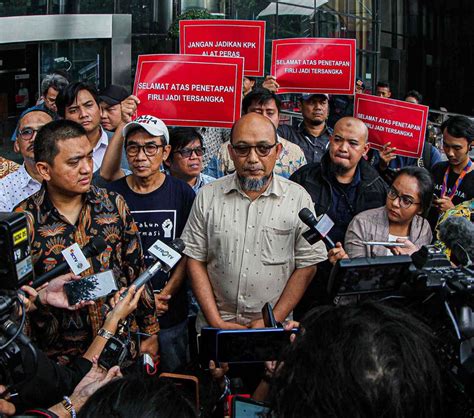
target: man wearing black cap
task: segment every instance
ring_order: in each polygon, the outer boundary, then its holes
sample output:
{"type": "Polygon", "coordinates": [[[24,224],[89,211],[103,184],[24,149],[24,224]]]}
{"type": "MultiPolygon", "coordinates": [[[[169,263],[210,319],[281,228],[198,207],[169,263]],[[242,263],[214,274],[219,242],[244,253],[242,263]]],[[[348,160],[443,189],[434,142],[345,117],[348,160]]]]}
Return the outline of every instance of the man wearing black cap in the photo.
{"type": "Polygon", "coordinates": [[[300,100],[303,120],[297,128],[287,125],[280,125],[278,129],[278,134],[299,146],[303,150],[308,164],[315,163],[319,163],[322,157],[328,149],[329,139],[332,133],[332,129],[328,127],[326,122],[329,114],[329,105],[328,101],[329,97],[327,94],[302,94],[300,100]]]}
{"type": "Polygon", "coordinates": [[[108,131],[115,132],[121,121],[122,116],[120,103],[130,96],[126,89],[120,86],[112,84],[99,93],[99,104],[101,112],[101,124],[104,129],[108,131]]]}

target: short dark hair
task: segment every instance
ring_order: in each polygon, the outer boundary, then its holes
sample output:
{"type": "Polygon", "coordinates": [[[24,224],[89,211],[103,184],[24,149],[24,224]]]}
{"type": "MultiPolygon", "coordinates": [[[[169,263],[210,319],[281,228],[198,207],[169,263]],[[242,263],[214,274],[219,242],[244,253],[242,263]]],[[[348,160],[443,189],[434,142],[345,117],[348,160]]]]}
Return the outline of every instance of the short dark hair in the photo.
{"type": "Polygon", "coordinates": [[[469,144],[474,140],[474,122],[466,116],[452,116],[442,123],[441,128],[442,133],[446,128],[448,133],[452,136],[456,138],[465,138],[469,144]]]}
{"type": "Polygon", "coordinates": [[[390,90],[391,90],[389,83],[385,81],[378,81],[376,85],[376,87],[387,88],[390,90]]]}
{"type": "Polygon", "coordinates": [[[271,390],[271,405],[276,417],[348,417],[348,410],[354,418],[371,417],[397,418],[404,417],[442,417],[443,403],[443,389],[440,364],[435,348],[435,342],[429,328],[406,311],[374,302],[364,302],[358,305],[330,306],[321,306],[310,311],[302,322],[304,329],[284,353],[277,370],[271,390]]]}
{"type": "Polygon", "coordinates": [[[430,209],[434,191],[434,185],[431,174],[429,172],[426,168],[414,166],[407,166],[397,171],[394,177],[393,181],[400,176],[404,175],[415,178],[417,182],[419,190],[420,199],[421,203],[420,204],[422,210],[422,214],[425,218],[427,216],[430,209]]]}
{"type": "Polygon", "coordinates": [[[129,417],[134,416],[144,418],[158,417],[163,418],[193,418],[197,417],[196,411],[189,401],[179,390],[176,386],[155,378],[146,378],[130,375],[129,376],[113,380],[95,392],[87,401],[78,414],[78,418],[109,417],[129,417]]]}
{"type": "Polygon", "coordinates": [[[50,74],[46,76],[45,77],[41,83],[41,94],[45,97],[47,93],[50,87],[57,91],[60,92],[69,84],[69,82],[66,78],[61,75],[57,74],[50,74]]]}
{"type": "Polygon", "coordinates": [[[58,112],[59,115],[64,118],[65,116],[66,107],[71,106],[76,99],[79,91],[83,90],[87,90],[93,97],[95,102],[99,107],[99,99],[98,92],[95,86],[91,84],[82,82],[75,82],[68,85],[61,91],[59,91],[56,101],[58,112]]]}
{"type": "Polygon", "coordinates": [[[197,139],[199,140],[201,146],[203,146],[203,138],[201,134],[195,128],[189,127],[177,127],[170,130],[169,145],[171,145],[171,152],[168,158],[171,161],[173,158],[173,152],[180,149],[184,148],[191,142],[197,139]]]}
{"type": "Polygon", "coordinates": [[[418,104],[421,104],[423,100],[423,97],[421,93],[416,90],[411,90],[407,92],[405,96],[405,101],[406,99],[406,98],[411,97],[415,98],[418,104]]]}
{"type": "Polygon", "coordinates": [[[59,152],[57,145],[58,141],[62,141],[73,138],[77,138],[82,136],[86,136],[86,132],[82,125],[70,120],[57,120],[48,123],[39,129],[34,144],[34,158],[36,162],[45,162],[51,165],[53,164],[54,159],[59,152]]]}
{"type": "Polygon", "coordinates": [[[260,104],[264,104],[271,100],[274,100],[279,114],[281,110],[281,101],[276,94],[267,89],[263,88],[258,88],[253,90],[245,96],[242,102],[242,111],[244,114],[248,113],[248,109],[253,103],[260,104]]]}

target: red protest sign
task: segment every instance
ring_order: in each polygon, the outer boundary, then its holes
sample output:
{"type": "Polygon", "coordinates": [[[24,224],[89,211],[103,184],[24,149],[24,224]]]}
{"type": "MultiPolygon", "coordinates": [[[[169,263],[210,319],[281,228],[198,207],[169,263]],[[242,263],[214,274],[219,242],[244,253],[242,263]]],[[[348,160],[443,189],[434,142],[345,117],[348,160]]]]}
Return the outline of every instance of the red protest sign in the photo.
{"type": "Polygon", "coordinates": [[[391,146],[397,149],[395,154],[414,158],[420,158],[423,150],[427,120],[429,108],[426,106],[402,101],[364,94],[357,94],[355,97],[354,116],[362,120],[367,126],[369,130],[369,142],[374,149],[381,149],[385,143],[391,142],[391,146]]]}
{"type": "Polygon", "coordinates": [[[260,77],[264,75],[265,35],[265,21],[229,20],[211,20],[180,20],[180,53],[224,57],[241,57],[245,59],[244,64],[244,76],[260,77]]]}
{"type": "Polygon", "coordinates": [[[150,114],[163,120],[166,124],[180,126],[202,126],[231,128],[234,122],[240,117],[241,109],[243,66],[243,59],[189,55],[167,54],[143,55],[138,57],[137,69],[134,86],[134,94],[141,100],[136,115],[150,114]]]}
{"type": "Polygon", "coordinates": [[[271,73],[276,79],[280,87],[277,93],[317,93],[354,95],[355,82],[356,56],[356,39],[322,38],[295,38],[276,40],[272,41],[272,58],[271,73]]]}

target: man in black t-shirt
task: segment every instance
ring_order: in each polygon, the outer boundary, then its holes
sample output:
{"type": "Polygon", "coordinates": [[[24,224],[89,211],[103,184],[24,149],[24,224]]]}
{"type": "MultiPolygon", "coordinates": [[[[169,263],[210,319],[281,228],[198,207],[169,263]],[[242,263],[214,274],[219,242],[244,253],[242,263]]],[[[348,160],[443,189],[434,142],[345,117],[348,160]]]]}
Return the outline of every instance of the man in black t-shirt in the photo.
{"type": "Polygon", "coordinates": [[[474,138],[474,123],[468,118],[464,116],[454,116],[445,121],[441,127],[443,135],[443,148],[448,160],[437,164],[433,167],[432,171],[435,187],[435,194],[440,198],[433,200],[433,206],[429,217],[430,223],[433,228],[440,214],[467,200],[474,198],[474,169],[473,164],[469,157],[469,153],[471,149],[474,138]]]}
{"type": "MultiPolygon", "coordinates": [[[[157,239],[167,243],[180,236],[188,217],[195,195],[191,187],[183,181],[167,175],[160,171],[161,163],[169,157],[170,150],[168,129],[160,119],[145,115],[126,125],[123,130],[126,155],[133,174],[121,178],[110,184],[109,189],[121,194],[127,203],[138,227],[144,249],[145,263],[149,267],[155,260],[147,251],[157,239]]],[[[187,307],[185,258],[168,274],[160,272],[151,280],[155,294],[155,301],[160,319],[159,341],[161,358],[160,363],[162,371],[172,372],[185,365],[187,358],[188,341],[187,330],[187,307]]]]}

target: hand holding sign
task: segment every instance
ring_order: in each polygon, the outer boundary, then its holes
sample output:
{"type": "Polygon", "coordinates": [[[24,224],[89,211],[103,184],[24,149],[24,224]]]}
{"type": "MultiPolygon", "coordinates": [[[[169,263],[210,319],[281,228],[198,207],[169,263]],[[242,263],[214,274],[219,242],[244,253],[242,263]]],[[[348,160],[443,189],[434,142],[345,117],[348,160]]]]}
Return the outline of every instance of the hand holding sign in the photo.
{"type": "Polygon", "coordinates": [[[396,147],[390,147],[391,143],[390,141],[383,146],[381,151],[379,153],[380,158],[379,165],[382,170],[386,170],[388,168],[391,161],[396,158],[395,152],[397,151],[396,147]]]}

